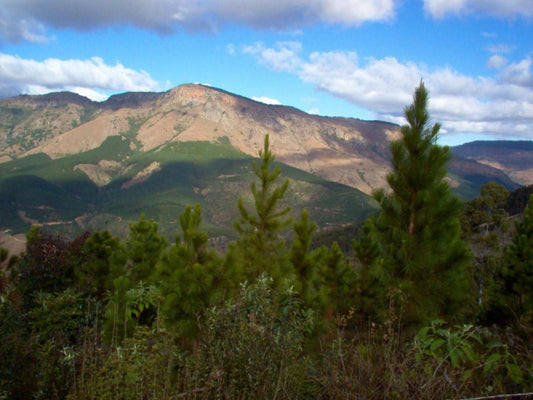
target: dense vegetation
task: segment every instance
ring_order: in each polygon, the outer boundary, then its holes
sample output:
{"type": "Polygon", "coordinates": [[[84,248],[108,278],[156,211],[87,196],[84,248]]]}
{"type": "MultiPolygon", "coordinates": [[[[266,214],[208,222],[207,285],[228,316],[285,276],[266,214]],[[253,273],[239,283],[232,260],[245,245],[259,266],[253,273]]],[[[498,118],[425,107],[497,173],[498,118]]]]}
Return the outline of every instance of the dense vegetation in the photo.
{"type": "MultiPolygon", "coordinates": [[[[0,164],[0,228],[13,233],[27,232],[33,223],[40,223],[57,233],[79,234],[87,229],[98,230],[107,229],[122,238],[126,237],[129,231],[128,221],[135,221],[142,212],[158,222],[159,233],[171,239],[179,229],[178,216],[188,204],[200,204],[203,211],[203,228],[212,237],[223,236],[237,238],[231,223],[238,217],[238,209],[227,205],[236,203],[240,193],[246,193],[254,177],[251,166],[253,158],[237,150],[223,140],[217,143],[203,142],[187,142],[173,143],[145,152],[131,150],[132,137],[125,135],[110,137],[98,148],[74,155],[51,159],[46,154],[36,154],[0,164]],[[82,168],[94,172],[93,178],[98,184],[90,180],[82,168]]],[[[297,215],[304,208],[313,208],[315,221],[321,226],[340,225],[365,218],[376,209],[376,204],[368,195],[348,186],[327,181],[304,171],[284,165],[284,175],[292,180],[283,202],[294,204],[292,212],[297,215]]],[[[251,203],[251,196],[247,196],[243,201],[251,203]]]]}
{"type": "Polygon", "coordinates": [[[533,198],[527,188],[511,193],[498,184],[486,184],[477,198],[463,205],[453,195],[444,180],[450,149],[436,145],[439,125],[428,126],[427,93],[422,83],[406,111],[407,123],[402,129],[402,138],[392,146],[393,169],[388,179],[392,191],[374,193],[380,210],[355,232],[349,254],[336,243],[316,245],[316,224],[305,209],[295,221],[290,219],[288,206],[282,202],[291,183],[283,178],[270,150],[268,135],[253,169],[255,177],[250,196],[237,202],[238,218],[233,224],[238,238],[221,254],[208,247],[208,235],[203,231],[201,206],[186,206],[179,216],[180,231],[171,245],[158,231],[158,224],[142,215],[123,241],[106,231],[86,232],[73,239],[50,233],[34,225],[27,235],[26,252],[8,260],[5,250],[0,255],[8,267],[0,276],[0,399],[71,399],[286,398],[363,398],[420,399],[477,397],[533,391],[533,198]],[[508,212],[523,214],[513,225],[508,212]]]}

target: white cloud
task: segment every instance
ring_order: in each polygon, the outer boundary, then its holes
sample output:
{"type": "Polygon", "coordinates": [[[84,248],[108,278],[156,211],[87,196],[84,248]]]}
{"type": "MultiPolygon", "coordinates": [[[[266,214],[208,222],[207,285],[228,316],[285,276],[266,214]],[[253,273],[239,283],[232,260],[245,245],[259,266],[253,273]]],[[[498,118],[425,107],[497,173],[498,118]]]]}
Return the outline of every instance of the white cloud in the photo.
{"type": "Polygon", "coordinates": [[[531,71],[532,59],[529,57],[517,63],[509,65],[507,69],[505,70],[503,75],[506,81],[510,83],[515,84],[519,86],[526,86],[533,90],[533,75],[531,71]]]}
{"type": "Polygon", "coordinates": [[[158,84],[144,71],[136,71],[125,67],[119,63],[112,65],[105,64],[101,58],[94,57],[87,60],[63,60],[51,58],[41,62],[0,53],[0,97],[5,97],[22,93],[29,94],[40,94],[53,91],[69,90],[89,97],[96,100],[101,100],[108,96],[101,92],[110,91],[152,91],[158,89],[158,84]]]}
{"type": "Polygon", "coordinates": [[[268,97],[263,96],[259,97],[252,97],[253,100],[259,102],[270,105],[280,105],[282,104],[279,100],[270,98],[268,97]]]}
{"type": "Polygon", "coordinates": [[[368,21],[384,21],[392,19],[395,14],[395,0],[271,0],[267,2],[261,0],[77,0],[2,0],[0,15],[0,36],[9,41],[46,41],[46,28],[88,30],[120,25],[130,25],[163,33],[167,33],[179,29],[215,31],[226,23],[238,23],[258,29],[293,31],[298,28],[320,22],[353,26],[362,24],[368,21]]]}
{"type": "Polygon", "coordinates": [[[487,63],[487,66],[492,69],[500,69],[506,65],[508,61],[505,57],[498,55],[494,55],[489,58],[489,59],[487,63]]]}
{"type": "Polygon", "coordinates": [[[413,91],[422,78],[430,92],[430,111],[434,119],[442,123],[444,132],[455,134],[464,132],[490,134],[500,137],[508,136],[531,138],[533,131],[533,85],[532,60],[527,58],[517,63],[506,65],[499,64],[501,69],[499,76],[495,78],[466,76],[448,67],[431,70],[419,64],[399,61],[393,57],[360,60],[355,52],[313,52],[306,60],[302,55],[302,48],[292,43],[291,61],[281,65],[291,65],[284,69],[279,67],[280,54],[285,54],[283,43],[274,48],[256,47],[258,51],[250,53],[260,58],[260,62],[269,67],[294,73],[302,80],[312,84],[319,90],[329,93],[373,112],[376,118],[403,124],[403,108],[411,103],[413,91]]]}
{"type": "Polygon", "coordinates": [[[514,46],[512,46],[505,44],[497,44],[495,45],[489,46],[487,49],[488,52],[496,54],[505,54],[510,53],[514,50],[514,46]]]}
{"type": "Polygon", "coordinates": [[[254,55],[263,64],[274,70],[280,71],[291,72],[296,70],[302,62],[298,55],[302,49],[301,43],[292,41],[286,41],[276,43],[276,48],[266,48],[263,43],[257,43],[244,47],[243,52],[249,54],[254,55]]]}
{"type": "Polygon", "coordinates": [[[442,18],[450,14],[466,14],[481,13],[487,15],[499,17],[514,17],[519,16],[527,18],[533,17],[533,0],[423,0],[425,10],[434,17],[438,18],[442,18]]]}

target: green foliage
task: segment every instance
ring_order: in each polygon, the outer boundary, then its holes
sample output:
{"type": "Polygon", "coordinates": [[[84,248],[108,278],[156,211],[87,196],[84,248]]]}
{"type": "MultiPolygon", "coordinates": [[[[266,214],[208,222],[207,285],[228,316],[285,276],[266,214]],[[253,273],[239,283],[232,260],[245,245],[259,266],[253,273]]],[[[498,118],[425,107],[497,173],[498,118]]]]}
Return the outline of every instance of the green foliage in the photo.
{"type": "Polygon", "coordinates": [[[7,260],[9,254],[8,250],[2,247],[0,247],[0,264],[7,260]]]}
{"type": "Polygon", "coordinates": [[[383,265],[383,260],[381,256],[381,250],[376,235],[374,224],[370,218],[363,227],[363,232],[359,241],[353,240],[353,249],[356,260],[356,278],[354,285],[356,290],[354,306],[358,313],[359,324],[361,325],[366,321],[378,321],[383,319],[386,311],[386,291],[387,273],[383,265]]]}
{"type": "Polygon", "coordinates": [[[34,350],[34,346],[32,345],[25,315],[17,305],[17,299],[15,299],[1,297],[0,303],[0,395],[4,395],[6,399],[31,399],[36,389],[35,374],[38,374],[38,366],[34,350]]]}
{"type": "Polygon", "coordinates": [[[161,260],[157,265],[154,280],[160,289],[163,299],[161,307],[161,312],[165,325],[175,329],[179,337],[192,339],[196,336],[198,316],[209,306],[224,296],[225,291],[229,289],[231,284],[223,274],[231,274],[230,267],[226,271],[222,261],[214,251],[207,248],[207,235],[200,230],[201,216],[201,207],[197,204],[194,208],[187,206],[185,211],[180,215],[180,223],[184,238],[177,236],[176,241],[163,255],[161,260]]]}
{"type": "Polygon", "coordinates": [[[281,206],[280,202],[284,197],[285,193],[289,186],[288,178],[280,186],[275,183],[281,173],[279,165],[271,167],[275,157],[269,149],[269,136],[265,135],[264,149],[259,152],[261,164],[253,163],[253,169],[259,183],[253,182],[251,187],[254,203],[254,208],[252,212],[248,211],[241,197],[238,203],[240,218],[234,225],[240,237],[237,245],[245,273],[250,279],[256,279],[261,273],[266,273],[273,277],[277,284],[281,283],[292,275],[287,259],[284,241],[280,235],[290,224],[290,220],[287,216],[291,208],[281,206]]]}
{"type": "Polygon", "coordinates": [[[507,203],[505,208],[507,212],[511,215],[516,215],[522,213],[526,207],[528,203],[529,198],[533,193],[533,184],[521,187],[511,192],[508,198],[507,203]]]}
{"type": "Polygon", "coordinates": [[[328,307],[326,311],[326,317],[330,319],[335,315],[344,315],[354,306],[354,292],[356,289],[355,283],[356,279],[355,271],[352,266],[347,263],[345,259],[344,254],[337,243],[333,242],[326,255],[323,273],[323,279],[328,289],[328,307]]]}
{"type": "MultiPolygon", "coordinates": [[[[492,302],[513,311],[517,326],[486,328],[469,324],[462,314],[453,315],[462,322],[449,327],[440,319],[430,321],[412,338],[413,323],[420,323],[437,314],[452,314],[461,298],[465,252],[459,238],[457,204],[442,181],[447,151],[434,144],[438,127],[426,128],[425,93],[422,85],[415,95],[415,104],[406,110],[410,125],[403,128],[403,139],[392,147],[395,170],[389,177],[393,193],[376,193],[382,212],[352,232],[353,265],[335,241],[330,246],[312,247],[317,227],[305,210],[293,225],[292,243],[287,247],[284,234],[288,226],[287,181],[278,186],[279,173],[266,136],[260,164],[253,164],[258,183],[252,184],[253,212],[241,200],[236,228],[241,237],[224,256],[208,248],[208,236],[202,229],[201,205],[187,206],[179,216],[180,232],[171,248],[158,232],[158,224],[142,215],[138,223],[132,223],[125,243],[105,230],[71,240],[33,227],[27,235],[27,252],[0,279],[0,398],[27,399],[117,399],[310,398],[317,399],[350,398],[435,399],[533,391],[533,356],[521,333],[531,335],[531,271],[533,224],[533,197],[505,255],[505,268],[490,266],[498,290],[490,292],[492,302]]],[[[498,225],[506,219],[500,213],[506,192],[492,183],[482,190],[484,221],[493,217],[498,225]]],[[[195,144],[185,157],[195,157],[195,144]]]]}
{"type": "Polygon", "coordinates": [[[505,223],[505,219],[508,215],[505,209],[509,195],[509,191],[504,187],[494,182],[491,182],[481,187],[480,195],[466,204],[461,219],[462,228],[466,235],[471,235],[476,232],[483,233],[487,236],[489,231],[493,231],[495,228],[500,227],[505,223]]]}
{"type": "Polygon", "coordinates": [[[251,285],[243,284],[239,295],[232,301],[221,307],[215,307],[209,310],[201,330],[203,339],[195,357],[199,358],[198,363],[205,368],[204,376],[214,376],[213,387],[226,398],[274,398],[278,396],[285,398],[299,398],[304,387],[307,362],[304,349],[306,338],[311,332],[314,324],[314,312],[304,308],[293,292],[285,290],[276,291],[272,279],[263,274],[251,285]]]}
{"type": "MultiPolygon", "coordinates": [[[[444,361],[448,362],[455,368],[466,365],[470,365],[477,360],[479,356],[476,349],[476,345],[482,342],[475,327],[471,325],[456,326],[453,329],[445,328],[445,321],[441,320],[433,320],[430,325],[419,330],[414,339],[414,345],[417,352],[416,356],[417,362],[420,362],[425,355],[434,359],[439,363],[437,367],[439,368],[444,361]]],[[[432,375],[436,372],[431,371],[432,375]]]]}
{"type": "Polygon", "coordinates": [[[466,245],[461,241],[459,219],[462,204],[454,197],[446,181],[446,166],[450,158],[448,147],[437,146],[436,141],[440,125],[429,126],[429,116],[427,110],[428,94],[422,82],[415,92],[413,104],[406,108],[405,113],[408,124],[401,127],[402,138],[391,145],[393,171],[386,178],[393,192],[387,195],[383,190],[375,192],[375,197],[381,208],[376,221],[383,245],[385,264],[393,284],[407,296],[407,302],[403,304],[405,312],[404,321],[413,323],[426,322],[440,315],[455,316],[464,305],[467,283],[464,269],[470,259],[466,245]]]}
{"type": "Polygon", "coordinates": [[[133,283],[144,281],[148,281],[154,270],[156,264],[159,260],[163,251],[167,245],[167,239],[159,235],[157,231],[158,225],[152,219],[147,220],[143,213],[138,223],[134,224],[130,224],[130,233],[125,242],[128,261],[128,268],[130,273],[130,277],[133,283]]]}
{"type": "Polygon", "coordinates": [[[39,372],[36,376],[38,391],[34,394],[34,398],[45,399],[64,398],[68,392],[75,372],[71,357],[72,348],[76,344],[79,332],[83,329],[86,321],[85,308],[86,303],[81,294],[71,289],[67,289],[63,292],[54,294],[46,293],[39,293],[36,297],[36,306],[28,313],[29,325],[35,345],[37,367],[39,372]]]}
{"type": "Polygon", "coordinates": [[[494,333],[485,328],[467,325],[448,327],[444,320],[435,320],[428,326],[422,328],[415,337],[412,344],[417,363],[423,365],[426,372],[433,378],[439,374],[449,374],[458,373],[463,382],[479,380],[484,383],[480,389],[484,393],[489,393],[496,389],[500,391],[508,384],[520,384],[524,379],[524,372],[518,362],[518,357],[510,352],[508,345],[504,345],[494,333]]]}
{"type": "Polygon", "coordinates": [[[295,235],[290,250],[290,259],[296,275],[300,284],[299,291],[305,305],[316,310],[320,310],[324,309],[327,303],[327,287],[324,281],[325,272],[324,270],[327,253],[327,248],[323,247],[317,249],[311,250],[311,245],[312,237],[317,228],[316,223],[309,222],[309,215],[305,209],[301,215],[301,219],[293,225],[295,235]]]}
{"type": "Polygon", "coordinates": [[[174,361],[177,357],[177,351],[169,341],[168,337],[146,327],[136,327],[131,338],[125,339],[120,347],[115,347],[108,351],[96,351],[90,354],[72,387],[67,399],[72,400],[82,399],[91,400],[135,400],[140,399],[163,400],[172,399],[173,390],[174,361]]]}
{"type": "Polygon", "coordinates": [[[533,330],[533,320],[532,316],[533,312],[533,196],[531,194],[528,205],[524,211],[522,221],[516,223],[515,231],[510,244],[505,253],[505,266],[502,272],[503,279],[505,283],[504,295],[506,299],[506,304],[519,319],[521,323],[527,326],[526,330],[531,334],[533,330]]]}
{"type": "Polygon", "coordinates": [[[495,293],[498,289],[496,282],[502,268],[502,251],[501,244],[503,236],[508,230],[507,214],[505,207],[509,193],[506,188],[494,182],[491,182],[481,187],[479,196],[465,204],[461,221],[463,236],[469,245],[472,256],[472,265],[470,271],[474,285],[477,289],[476,307],[480,309],[480,319],[490,323],[494,319],[493,315],[495,311],[493,302],[495,293]]]}
{"type": "Polygon", "coordinates": [[[106,230],[94,232],[87,240],[84,245],[84,249],[87,255],[87,259],[77,272],[79,285],[84,292],[90,294],[103,298],[107,289],[112,289],[113,285],[112,283],[115,278],[118,278],[123,271],[123,267],[126,261],[126,255],[124,246],[119,239],[106,230]]]}
{"type": "MultiPolygon", "coordinates": [[[[154,286],[145,286],[142,281],[132,287],[131,281],[126,277],[122,276],[113,280],[114,290],[110,294],[105,310],[104,337],[107,342],[116,345],[121,343],[125,338],[130,337],[135,328],[142,322],[143,313],[148,312],[148,316],[153,316],[152,310],[158,310],[161,299],[160,291],[154,286]]],[[[150,326],[153,322],[153,318],[149,318],[144,324],[150,326]]]]}

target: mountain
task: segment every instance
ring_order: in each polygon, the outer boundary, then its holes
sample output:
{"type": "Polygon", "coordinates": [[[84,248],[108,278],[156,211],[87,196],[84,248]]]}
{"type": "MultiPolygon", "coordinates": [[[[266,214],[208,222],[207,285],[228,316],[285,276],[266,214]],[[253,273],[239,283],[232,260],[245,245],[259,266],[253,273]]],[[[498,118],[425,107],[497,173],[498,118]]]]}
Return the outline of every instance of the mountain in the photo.
{"type": "Polygon", "coordinates": [[[511,180],[520,185],[528,185],[533,184],[533,141],[476,141],[457,146],[452,149],[454,155],[461,158],[470,160],[486,166],[492,167],[506,174],[511,180]]]}
{"type": "Polygon", "coordinates": [[[310,115],[291,107],[264,104],[217,89],[198,85],[184,85],[163,93],[128,93],[112,96],[103,103],[85,102],[76,95],[63,93],[41,96],[21,96],[1,102],[0,113],[3,122],[0,127],[0,151],[4,154],[3,159],[44,152],[53,159],[98,148],[109,136],[121,136],[130,139],[135,150],[147,152],[173,142],[228,140],[229,144],[245,154],[256,156],[266,133],[270,134],[272,149],[279,161],[329,180],[348,185],[367,193],[382,185],[389,164],[388,143],[398,135],[398,127],[392,124],[343,118],[327,118],[310,115]]]}
{"type": "MultiPolygon", "coordinates": [[[[291,107],[265,104],[218,89],[200,85],[183,85],[162,93],[127,93],[111,96],[106,102],[98,103],[71,93],[56,93],[40,96],[20,96],[0,101],[0,227],[16,232],[26,230],[30,223],[41,223],[66,230],[110,228],[122,234],[127,231],[128,221],[134,221],[144,212],[159,222],[163,231],[170,235],[178,233],[177,217],[186,204],[201,203],[206,228],[211,234],[232,235],[231,223],[237,216],[236,202],[240,196],[251,202],[249,185],[253,178],[252,164],[263,144],[264,136],[269,133],[272,151],[282,166],[283,176],[292,179],[287,201],[293,206],[295,216],[305,207],[322,228],[341,225],[366,217],[376,207],[369,195],[374,189],[386,186],[385,178],[390,166],[390,143],[399,136],[399,126],[385,122],[314,116],[291,107]]],[[[474,197],[486,180],[495,180],[513,189],[517,184],[510,176],[516,171],[502,161],[494,163],[454,149],[455,156],[450,169],[449,182],[465,198],[474,197]]],[[[533,181],[532,173],[522,170],[520,182],[533,181]]]]}

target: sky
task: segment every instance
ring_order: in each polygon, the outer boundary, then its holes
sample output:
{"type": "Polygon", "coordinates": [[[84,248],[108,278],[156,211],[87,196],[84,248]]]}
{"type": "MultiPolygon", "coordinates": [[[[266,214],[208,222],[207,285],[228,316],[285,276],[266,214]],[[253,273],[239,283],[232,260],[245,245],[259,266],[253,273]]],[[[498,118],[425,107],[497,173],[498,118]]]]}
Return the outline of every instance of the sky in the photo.
{"type": "Polygon", "coordinates": [[[0,0],[0,98],[68,90],[101,102],[113,94],[131,91],[165,91],[185,83],[201,83],[267,103],[292,106],[312,114],[386,121],[403,124],[403,109],[411,103],[415,88],[423,81],[430,94],[429,110],[432,120],[442,124],[438,143],[452,145],[482,139],[533,140],[533,0],[132,0],[0,0]]]}

